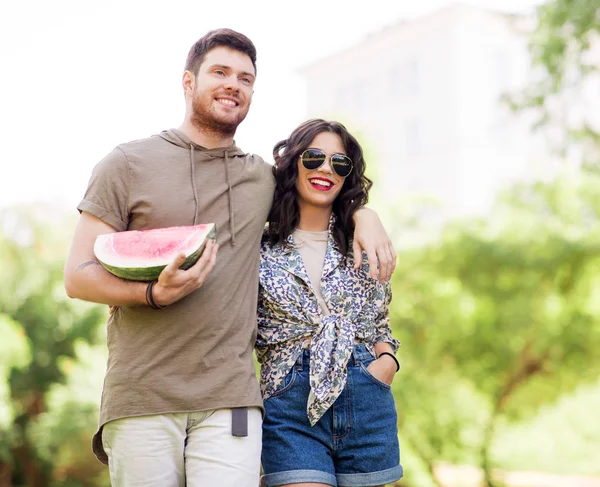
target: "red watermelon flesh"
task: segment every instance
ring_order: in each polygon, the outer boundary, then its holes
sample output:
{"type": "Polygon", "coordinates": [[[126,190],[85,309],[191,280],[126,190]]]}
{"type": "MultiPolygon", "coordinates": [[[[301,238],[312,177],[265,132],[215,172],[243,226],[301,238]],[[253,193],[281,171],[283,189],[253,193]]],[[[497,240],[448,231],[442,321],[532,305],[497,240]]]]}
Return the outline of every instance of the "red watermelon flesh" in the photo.
{"type": "Polygon", "coordinates": [[[127,280],[148,281],[156,279],[162,270],[181,252],[185,253],[186,259],[180,268],[188,269],[199,259],[205,247],[207,240],[216,240],[216,228],[214,223],[191,226],[181,226],[147,230],[117,232],[98,236],[94,246],[94,252],[99,261],[108,271],[117,276],[127,280]]]}

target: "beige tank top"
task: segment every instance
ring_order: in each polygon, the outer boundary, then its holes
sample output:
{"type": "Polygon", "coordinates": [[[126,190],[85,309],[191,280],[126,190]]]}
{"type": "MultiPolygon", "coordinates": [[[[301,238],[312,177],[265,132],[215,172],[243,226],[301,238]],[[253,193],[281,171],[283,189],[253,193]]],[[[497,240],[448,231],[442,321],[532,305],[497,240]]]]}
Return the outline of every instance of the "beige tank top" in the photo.
{"type": "Polygon", "coordinates": [[[330,314],[327,306],[323,299],[321,291],[321,281],[328,240],[328,231],[320,231],[316,232],[297,229],[292,233],[298,249],[301,256],[309,277],[320,307],[325,315],[330,314]]]}

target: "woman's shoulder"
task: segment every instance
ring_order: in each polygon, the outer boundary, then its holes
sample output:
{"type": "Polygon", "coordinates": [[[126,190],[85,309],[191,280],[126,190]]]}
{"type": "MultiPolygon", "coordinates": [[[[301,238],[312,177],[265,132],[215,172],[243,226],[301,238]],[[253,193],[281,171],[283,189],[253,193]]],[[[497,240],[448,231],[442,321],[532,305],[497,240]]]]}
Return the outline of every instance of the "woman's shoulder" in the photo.
{"type": "Polygon", "coordinates": [[[272,251],[273,247],[268,231],[268,226],[265,226],[261,237],[261,241],[260,248],[261,256],[269,255],[272,251]]]}
{"type": "Polygon", "coordinates": [[[264,226],[261,237],[261,248],[267,243],[269,239],[268,230],[268,228],[269,230],[268,223],[264,226]]]}
{"type": "Polygon", "coordinates": [[[261,238],[261,246],[260,250],[261,254],[261,257],[276,256],[280,255],[284,249],[283,244],[282,246],[281,242],[274,243],[269,233],[267,224],[264,229],[261,238]]]}

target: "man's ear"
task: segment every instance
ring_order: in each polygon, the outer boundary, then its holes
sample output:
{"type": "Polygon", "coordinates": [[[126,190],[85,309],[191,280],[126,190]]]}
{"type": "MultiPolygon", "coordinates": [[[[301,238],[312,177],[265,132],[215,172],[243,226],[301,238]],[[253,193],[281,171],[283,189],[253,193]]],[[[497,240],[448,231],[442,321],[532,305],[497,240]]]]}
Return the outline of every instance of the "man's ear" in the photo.
{"type": "Polygon", "coordinates": [[[182,79],[182,87],[186,96],[194,91],[195,87],[195,76],[190,71],[186,70],[183,74],[182,79]]]}

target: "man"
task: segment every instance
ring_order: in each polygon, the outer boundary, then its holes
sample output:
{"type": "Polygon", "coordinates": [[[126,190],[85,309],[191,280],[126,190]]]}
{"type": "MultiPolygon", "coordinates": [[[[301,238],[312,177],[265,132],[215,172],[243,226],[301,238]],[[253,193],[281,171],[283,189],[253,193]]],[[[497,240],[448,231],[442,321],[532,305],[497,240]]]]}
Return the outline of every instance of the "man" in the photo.
{"type": "MultiPolygon", "coordinates": [[[[109,466],[112,485],[167,486],[257,486],[259,477],[261,441],[262,402],[251,357],[256,334],[259,243],[272,200],[274,184],[270,166],[257,156],[246,154],[234,145],[234,133],[250,108],[256,74],[256,51],[249,38],[226,28],[207,33],[190,49],[182,82],[186,103],[184,123],[176,130],[167,130],[158,135],[118,146],[95,167],[84,197],[78,207],[81,213],[65,268],[65,286],[70,297],[111,305],[107,339],[109,354],[101,405],[99,427],[93,441],[94,453],[109,466]],[[208,244],[202,258],[188,271],[178,270],[185,257],[181,255],[168,265],[154,285],[117,279],[102,268],[94,257],[93,245],[97,235],[120,231],[215,222],[218,230],[218,244],[208,244]]],[[[388,279],[395,264],[395,253],[376,216],[365,209],[356,215],[358,231],[356,238],[373,263],[379,258],[379,278],[388,279]]]]}

